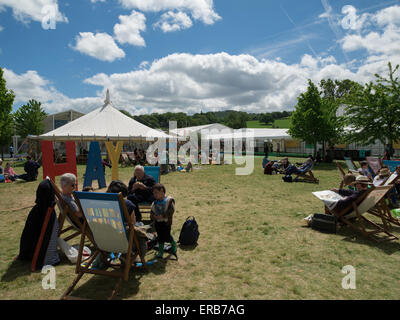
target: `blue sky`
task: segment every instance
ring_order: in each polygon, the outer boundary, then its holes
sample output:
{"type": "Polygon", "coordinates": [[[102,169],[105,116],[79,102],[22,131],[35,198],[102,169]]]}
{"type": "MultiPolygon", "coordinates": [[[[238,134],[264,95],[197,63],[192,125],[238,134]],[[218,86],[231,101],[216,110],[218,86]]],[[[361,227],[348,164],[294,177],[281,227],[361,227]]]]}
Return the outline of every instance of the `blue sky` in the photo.
{"type": "Polygon", "coordinates": [[[296,98],[306,87],[308,78],[318,83],[322,78],[350,79],[364,83],[374,79],[373,74],[386,72],[388,62],[400,63],[400,1],[284,0],[280,1],[260,0],[82,0],[78,1],[36,0],[0,0],[0,66],[4,69],[8,87],[16,93],[14,110],[32,98],[40,100],[48,113],[72,109],[87,113],[101,105],[108,87],[115,106],[135,114],[173,111],[194,112],[232,109],[253,112],[292,110],[296,103],[296,98]],[[55,29],[45,28],[55,21],[55,29]]]}

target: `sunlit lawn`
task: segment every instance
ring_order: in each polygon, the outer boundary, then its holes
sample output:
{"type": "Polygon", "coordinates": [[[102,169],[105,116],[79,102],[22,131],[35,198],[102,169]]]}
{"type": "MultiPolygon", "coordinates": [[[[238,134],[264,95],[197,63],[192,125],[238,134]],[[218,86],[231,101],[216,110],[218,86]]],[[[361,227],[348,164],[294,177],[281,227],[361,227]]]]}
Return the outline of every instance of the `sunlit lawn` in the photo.
{"type": "MultiPolygon", "coordinates": [[[[319,165],[313,171],[320,181],[319,185],[303,183],[284,183],[279,175],[264,175],[261,166],[262,157],[255,159],[255,172],[249,176],[235,176],[236,165],[212,166],[202,166],[190,173],[171,173],[160,178],[166,186],[167,192],[176,198],[176,210],[173,227],[173,235],[177,240],[182,224],[188,216],[194,216],[199,223],[200,233],[198,247],[189,249],[178,249],[179,261],[167,259],[149,267],[147,272],[131,272],[129,281],[125,282],[117,298],[122,299],[398,299],[400,292],[399,280],[400,242],[375,243],[348,229],[340,229],[337,234],[324,234],[304,227],[303,218],[312,213],[323,212],[322,202],[313,196],[310,192],[339,187],[339,177],[334,164],[319,165]],[[344,275],[340,271],[347,264],[356,268],[356,290],[344,290],[341,285],[344,275]]],[[[13,262],[13,258],[18,254],[20,237],[29,211],[34,202],[38,181],[29,183],[0,184],[0,299],[58,299],[75,278],[74,267],[64,256],[56,269],[56,290],[43,290],[41,284],[43,276],[40,272],[30,273],[28,263],[13,262]]],[[[100,276],[85,275],[74,291],[75,296],[103,299],[107,298],[117,280],[100,276]]],[[[120,178],[127,183],[133,172],[133,167],[120,168],[120,178]]],[[[82,183],[84,167],[78,166],[79,182],[82,183]]],[[[107,167],[107,182],[110,182],[111,171],[107,167]]],[[[400,237],[400,228],[393,228],[394,233],[400,237]]],[[[146,258],[151,259],[155,252],[151,252],[146,258]]],[[[290,159],[297,162],[302,159],[290,159]]]]}

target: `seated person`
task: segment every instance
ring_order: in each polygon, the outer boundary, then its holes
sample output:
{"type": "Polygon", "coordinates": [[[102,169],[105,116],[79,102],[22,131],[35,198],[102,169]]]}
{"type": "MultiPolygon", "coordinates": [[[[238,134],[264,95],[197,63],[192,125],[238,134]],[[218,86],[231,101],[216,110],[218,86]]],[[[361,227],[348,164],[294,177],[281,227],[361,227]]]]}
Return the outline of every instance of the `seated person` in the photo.
{"type": "Polygon", "coordinates": [[[368,162],[366,161],[362,161],[361,163],[360,161],[361,169],[360,167],[357,171],[362,175],[368,177],[371,182],[372,180],[372,176],[368,168],[368,162]]]}
{"type": "Polygon", "coordinates": [[[79,219],[80,223],[84,223],[83,214],[80,210],[73,197],[72,196],[73,191],[75,191],[76,185],[76,177],[74,174],[70,173],[66,173],[61,176],[60,180],[61,194],[62,198],[66,201],[69,206],[79,219]]]}
{"type": "MultiPolygon", "coordinates": [[[[110,184],[106,192],[109,193],[122,193],[123,197],[127,197],[128,193],[128,188],[122,181],[118,180],[113,180],[110,184]]],[[[136,211],[138,210],[136,206],[129,200],[125,199],[125,204],[129,213],[131,217],[132,223],[134,226],[136,223],[136,211]]]]}
{"type": "Polygon", "coordinates": [[[20,240],[20,250],[17,260],[30,261],[34,258],[37,244],[41,235],[43,236],[41,245],[37,257],[35,268],[40,270],[44,265],[57,265],[60,261],[57,249],[58,222],[55,210],[51,211],[47,226],[47,228],[43,228],[48,212],[48,208],[53,206],[55,199],[55,192],[50,182],[46,179],[39,184],[36,193],[36,197],[35,204],[29,213],[20,240]]]}
{"type": "Polygon", "coordinates": [[[144,171],[144,166],[139,165],[134,168],[134,177],[130,179],[128,187],[128,195],[127,199],[131,201],[138,209],[135,213],[136,215],[136,221],[139,222],[141,221],[142,217],[138,207],[139,203],[143,202],[147,202],[152,203],[155,199],[153,193],[153,187],[156,183],[153,177],[148,175],[144,171]]]}
{"type": "Polygon", "coordinates": [[[37,179],[38,173],[38,169],[40,168],[40,164],[33,160],[32,159],[30,156],[27,156],[27,161],[24,166],[24,171],[25,169],[26,174],[19,175],[18,178],[27,181],[34,181],[37,179]]]}
{"type": "Polygon", "coordinates": [[[4,174],[4,171],[2,165],[3,162],[1,158],[0,161],[0,174],[4,174]]]}
{"type": "Polygon", "coordinates": [[[263,170],[265,167],[265,166],[269,161],[266,155],[263,159],[262,164],[263,170]]]}
{"type": "Polygon", "coordinates": [[[382,167],[379,172],[375,177],[373,180],[373,184],[375,187],[383,185],[384,182],[388,179],[391,174],[390,169],[386,167],[382,167]]]}
{"type": "Polygon", "coordinates": [[[7,180],[8,179],[12,181],[15,181],[18,176],[17,175],[11,166],[10,166],[9,162],[7,162],[4,170],[4,174],[7,180]]]}
{"type": "Polygon", "coordinates": [[[290,164],[288,158],[284,158],[284,159],[277,161],[273,166],[273,170],[277,173],[284,173],[290,164]]]}
{"type": "MultiPolygon", "coordinates": [[[[370,182],[368,178],[364,176],[361,175],[356,178],[356,180],[351,184],[356,187],[356,190],[340,189],[333,189],[331,190],[345,197],[344,199],[338,201],[333,211],[335,212],[339,212],[350,205],[351,203],[355,201],[360,197],[368,190],[368,186],[370,185],[370,182]]],[[[352,212],[354,208],[350,207],[346,213],[343,215],[345,215],[352,212]]]]}
{"type": "Polygon", "coordinates": [[[313,160],[311,156],[309,156],[305,162],[299,167],[297,167],[294,165],[293,164],[289,165],[285,171],[286,176],[287,175],[296,174],[302,174],[310,170],[313,165],[313,160]]]}
{"type": "Polygon", "coordinates": [[[349,190],[351,190],[355,191],[356,189],[357,188],[353,185],[356,179],[356,176],[351,173],[349,173],[344,176],[343,181],[344,186],[347,186],[349,190]]]}

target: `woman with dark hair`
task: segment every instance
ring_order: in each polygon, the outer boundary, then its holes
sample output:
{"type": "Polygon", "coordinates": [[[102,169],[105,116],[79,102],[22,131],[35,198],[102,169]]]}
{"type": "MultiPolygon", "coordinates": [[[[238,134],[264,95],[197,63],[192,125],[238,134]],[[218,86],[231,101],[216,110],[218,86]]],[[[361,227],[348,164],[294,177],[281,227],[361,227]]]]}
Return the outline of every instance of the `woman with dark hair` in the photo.
{"type": "Polygon", "coordinates": [[[39,269],[46,265],[56,265],[60,261],[57,250],[58,221],[54,210],[55,200],[55,193],[50,181],[46,179],[40,183],[37,189],[36,194],[35,206],[31,210],[28,216],[20,241],[20,251],[18,256],[18,260],[30,261],[34,260],[35,263],[31,266],[33,270],[39,269]],[[42,243],[38,243],[40,239],[42,243]]]}

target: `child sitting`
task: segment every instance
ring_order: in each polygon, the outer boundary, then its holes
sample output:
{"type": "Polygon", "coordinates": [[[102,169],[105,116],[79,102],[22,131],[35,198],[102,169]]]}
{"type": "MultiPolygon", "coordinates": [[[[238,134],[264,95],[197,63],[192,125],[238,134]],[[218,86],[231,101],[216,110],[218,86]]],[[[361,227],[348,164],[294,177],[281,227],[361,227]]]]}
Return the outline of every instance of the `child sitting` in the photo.
{"type": "Polygon", "coordinates": [[[172,219],[175,208],[175,200],[171,197],[166,195],[166,190],[163,184],[155,184],[153,187],[153,193],[156,200],[152,203],[150,216],[151,220],[155,221],[155,227],[158,237],[159,250],[156,256],[158,258],[162,258],[164,250],[164,242],[169,242],[172,246],[172,253],[177,259],[177,246],[171,234],[172,219]]]}

